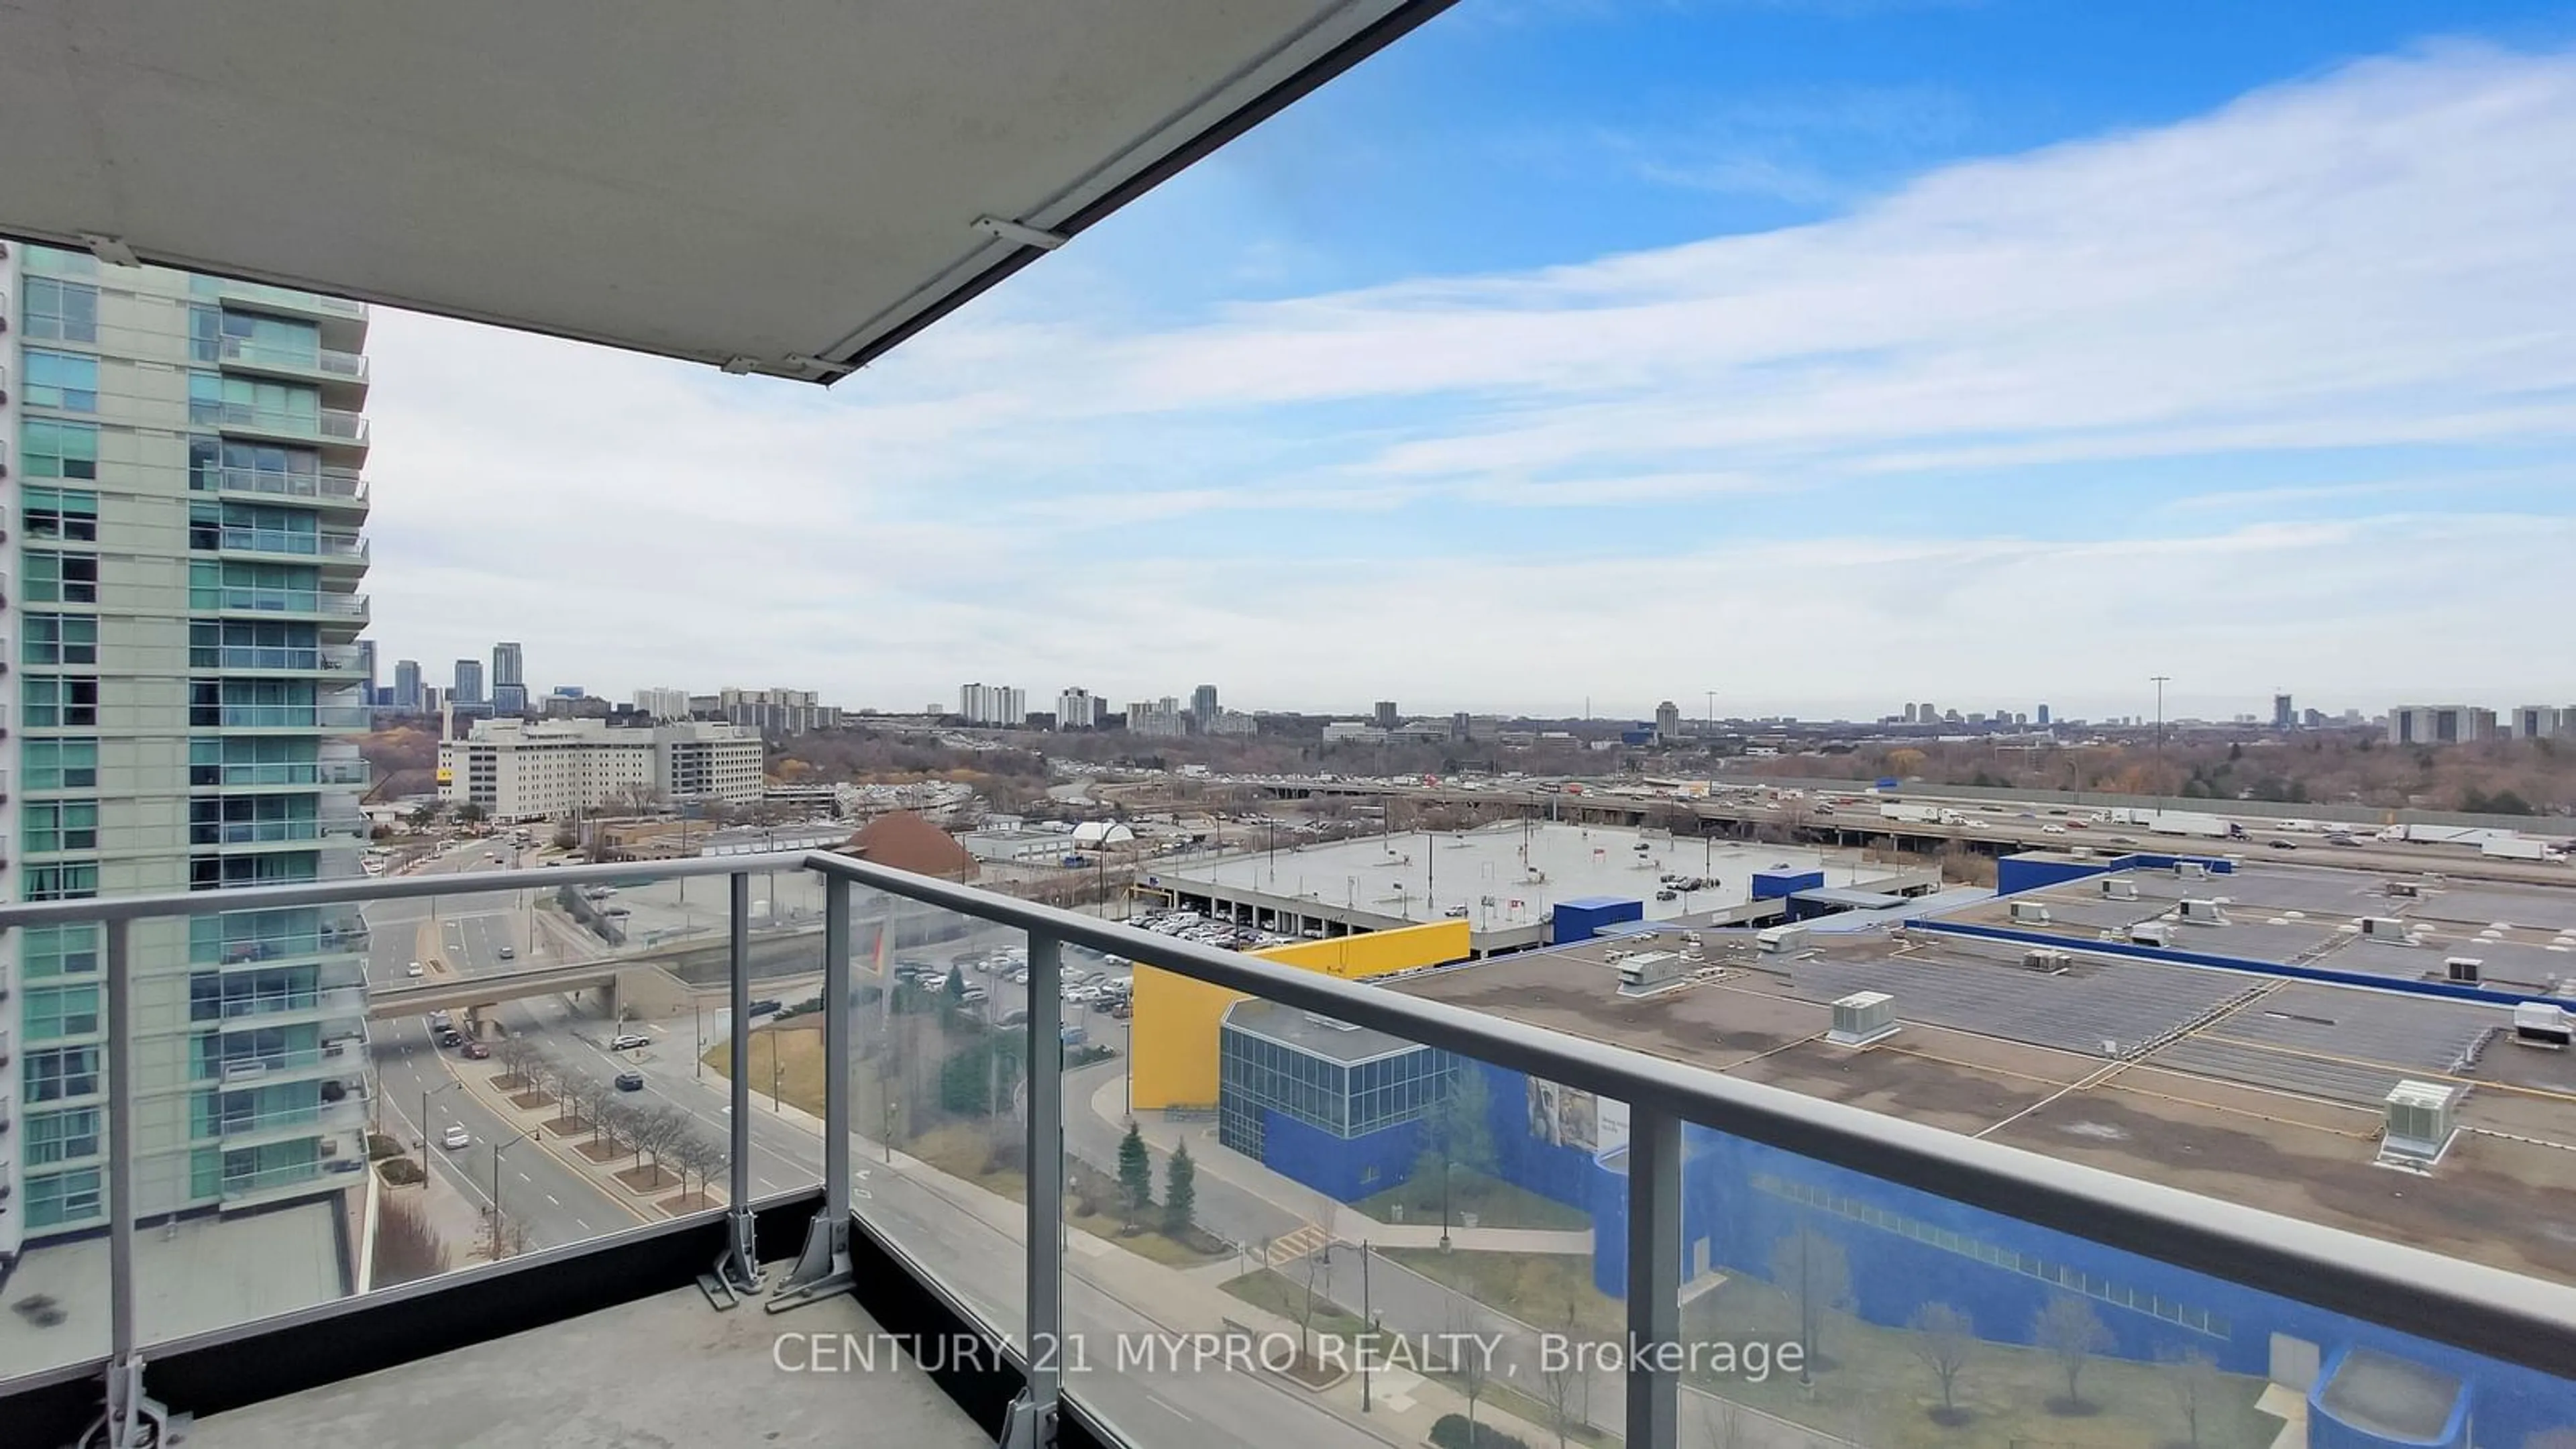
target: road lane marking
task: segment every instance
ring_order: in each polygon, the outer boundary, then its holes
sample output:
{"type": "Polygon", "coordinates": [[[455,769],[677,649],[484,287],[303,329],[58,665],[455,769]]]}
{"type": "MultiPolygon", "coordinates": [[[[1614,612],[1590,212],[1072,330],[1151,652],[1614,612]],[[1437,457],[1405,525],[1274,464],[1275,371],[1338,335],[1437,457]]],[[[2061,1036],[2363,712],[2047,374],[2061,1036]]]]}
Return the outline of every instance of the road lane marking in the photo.
{"type": "Polygon", "coordinates": [[[546,1200],[551,1204],[560,1208],[562,1205],[559,1199],[550,1194],[546,1194],[546,1200]]]}

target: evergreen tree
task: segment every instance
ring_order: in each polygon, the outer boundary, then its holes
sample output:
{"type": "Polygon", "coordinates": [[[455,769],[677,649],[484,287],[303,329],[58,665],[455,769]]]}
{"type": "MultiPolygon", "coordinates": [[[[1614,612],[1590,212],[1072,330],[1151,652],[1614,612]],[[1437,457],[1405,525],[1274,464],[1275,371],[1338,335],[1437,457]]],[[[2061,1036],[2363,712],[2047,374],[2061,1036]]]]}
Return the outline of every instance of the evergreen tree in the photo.
{"type": "Polygon", "coordinates": [[[1121,1204],[1126,1224],[1131,1227],[1152,1205],[1152,1187],[1150,1158],[1138,1125],[1132,1122],[1120,1144],[1117,1174],[1121,1191],[1121,1204]]]}
{"type": "Polygon", "coordinates": [[[1187,1238],[1195,1227],[1195,1168],[1184,1143],[1176,1146],[1167,1163],[1162,1223],[1163,1233],[1177,1240],[1187,1238]]]}

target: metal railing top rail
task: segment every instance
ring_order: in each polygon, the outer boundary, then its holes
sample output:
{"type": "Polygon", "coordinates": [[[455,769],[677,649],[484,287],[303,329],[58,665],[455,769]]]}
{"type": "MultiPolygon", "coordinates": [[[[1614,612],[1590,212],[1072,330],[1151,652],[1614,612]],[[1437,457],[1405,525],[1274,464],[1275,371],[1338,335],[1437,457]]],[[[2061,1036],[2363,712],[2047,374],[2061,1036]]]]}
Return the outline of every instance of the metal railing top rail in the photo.
{"type": "Polygon", "coordinates": [[[547,889],[562,885],[604,884],[647,878],[656,880],[805,869],[809,861],[806,852],[777,852],[751,856],[611,863],[347,879],[193,892],[105,896],[58,901],[0,905],[0,929],[226,913],[248,910],[547,889]]]}
{"type": "Polygon", "coordinates": [[[385,878],[0,906],[0,929],[652,879],[802,870],[1070,943],[1538,1076],[1913,1189],[2505,1362],[2562,1375],[2576,1359],[2576,1288],[2159,1185],[1567,1034],[825,852],[815,851],[385,878]]]}

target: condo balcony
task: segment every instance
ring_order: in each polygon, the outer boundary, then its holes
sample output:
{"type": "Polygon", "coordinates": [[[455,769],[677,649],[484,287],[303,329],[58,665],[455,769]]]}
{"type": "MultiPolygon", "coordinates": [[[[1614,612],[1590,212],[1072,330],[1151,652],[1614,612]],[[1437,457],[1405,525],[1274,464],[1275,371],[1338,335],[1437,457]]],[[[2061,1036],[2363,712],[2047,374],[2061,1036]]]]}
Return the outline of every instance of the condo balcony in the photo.
{"type": "Polygon", "coordinates": [[[368,358],[362,354],[328,347],[301,348],[262,343],[250,338],[228,335],[221,338],[217,356],[223,370],[311,382],[321,385],[325,399],[354,408],[363,406],[370,369],[368,358]]]}
{"type": "MultiPolygon", "coordinates": [[[[1615,1018],[1621,972],[1591,963],[1603,946],[1412,970],[1440,925],[1247,952],[817,852],[291,885],[226,892],[227,909],[364,908],[376,925],[372,980],[229,995],[202,1076],[239,1100],[219,1125],[226,1209],[335,1203],[364,1186],[476,1226],[450,1267],[387,1294],[381,1245],[352,1240],[338,1278],[301,1303],[260,1304],[149,1349],[144,1390],[201,1416],[193,1443],[271,1443],[390,1413],[530,1350],[652,1363],[680,1342],[729,1345],[685,1375],[759,1426],[793,1426],[809,1359],[765,1361],[739,1330],[752,1299],[779,1311],[755,1342],[840,1355],[843,1329],[976,1348],[982,1371],[950,1375],[927,1348],[882,1360],[847,1391],[922,1416],[935,1443],[993,1440],[1035,1415],[1059,1444],[1379,1444],[1466,1413],[1534,1435],[1689,1447],[1737,1431],[1871,1444],[1870,1423],[1942,1421],[1926,1358],[1979,1365],[1973,1422],[2043,1422],[2067,1411],[2064,1343],[2087,1344],[2080,1383],[2088,1432],[2221,1442],[2393,1443],[2514,1443],[2576,1421],[2576,1270],[2551,1266],[2542,1236],[2500,1227],[2431,1252],[2360,1200],[2320,1221],[2178,1184],[2330,1168],[2222,1156],[2219,1080],[2151,1064],[2154,1115],[2208,1127],[2168,1140],[2089,1085],[2099,1067],[2032,1084],[2028,1104],[2086,1094],[2065,1120],[2124,1124],[2125,1156],[1980,1139],[1920,1120],[1962,1110],[1915,1102],[1900,1115],[1831,1099],[1860,1078],[1949,1082],[1969,1059],[2033,1066],[2000,1043],[1916,1024],[1891,1048],[1866,1020],[1794,1027],[1782,997],[1715,986],[1630,1006],[1689,1033],[1705,1009],[1740,1032],[1791,1031],[1758,1076],[1678,1045],[1662,1055],[1468,1006],[1484,981],[1556,980],[1559,1019],[1615,1018]],[[255,1088],[331,1081],[323,1103],[257,1116],[255,1088]],[[1115,1195],[1132,1134],[1158,1205],[1122,1212],[1115,1195]],[[1149,1357],[1148,1332],[1208,1346],[1209,1363],[1149,1357]],[[635,1103],[676,1110],[684,1135],[656,1139],[635,1103]],[[1169,1181],[1184,1148],[1198,1176],[1178,1217],[1169,1181]],[[1419,1355],[1438,1343],[1492,1357],[1466,1369],[1419,1355]],[[323,1021],[318,1048],[286,1033],[323,1021]]],[[[125,930],[204,905],[200,896],[0,906],[0,927],[105,922],[109,1161],[117,1163],[125,930]]],[[[116,1366],[107,1353],[0,1364],[0,1405],[29,1423],[71,1423],[116,1366]]],[[[2389,1169],[2359,1142],[2352,1170],[2478,1213],[2502,1157],[2389,1169]]],[[[527,1434],[579,1411],[502,1386],[499,1401],[527,1434]]],[[[1978,1109],[2017,1122],[2031,1107],[1977,1096],[1978,1109]]],[[[91,1303],[118,1302],[112,1253],[91,1303]]]]}

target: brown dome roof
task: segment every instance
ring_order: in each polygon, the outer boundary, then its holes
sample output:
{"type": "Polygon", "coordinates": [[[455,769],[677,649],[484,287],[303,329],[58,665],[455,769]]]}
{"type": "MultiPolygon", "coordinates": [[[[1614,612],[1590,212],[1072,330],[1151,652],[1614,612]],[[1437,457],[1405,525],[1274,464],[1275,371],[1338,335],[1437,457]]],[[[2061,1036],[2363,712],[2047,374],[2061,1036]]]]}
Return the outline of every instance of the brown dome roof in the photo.
{"type": "Polygon", "coordinates": [[[920,874],[960,881],[973,879],[977,871],[977,860],[947,832],[914,812],[895,812],[875,818],[852,836],[847,848],[872,863],[920,874]]]}

